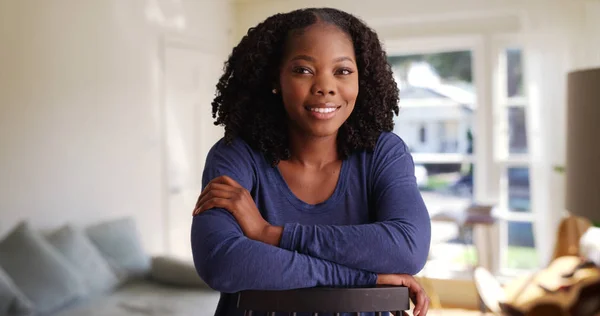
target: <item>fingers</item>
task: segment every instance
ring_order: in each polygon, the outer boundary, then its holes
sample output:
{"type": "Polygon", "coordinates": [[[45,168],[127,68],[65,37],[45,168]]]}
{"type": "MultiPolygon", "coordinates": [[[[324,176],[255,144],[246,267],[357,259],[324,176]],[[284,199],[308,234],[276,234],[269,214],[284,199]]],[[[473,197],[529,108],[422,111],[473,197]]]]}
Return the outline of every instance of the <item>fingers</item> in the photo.
{"type": "Polygon", "coordinates": [[[242,193],[246,193],[246,190],[235,181],[229,177],[225,176],[221,176],[211,180],[201,193],[197,201],[192,214],[193,216],[197,215],[203,211],[208,209],[206,207],[200,210],[203,204],[207,201],[208,197],[214,191],[225,191],[232,192],[232,194],[226,196],[220,195],[217,197],[226,198],[233,198],[233,194],[237,193],[238,195],[242,193]]]}
{"type": "Polygon", "coordinates": [[[201,202],[204,197],[210,192],[214,190],[229,191],[233,188],[229,185],[211,182],[210,182],[201,193],[196,204],[194,208],[194,210],[199,208],[201,206],[201,202]]]}
{"type": "Polygon", "coordinates": [[[426,295],[426,294],[422,289],[416,296],[416,300],[415,307],[413,313],[414,316],[424,316],[428,313],[429,300],[426,295]]]}
{"type": "Polygon", "coordinates": [[[384,284],[404,286],[408,288],[410,298],[414,305],[413,316],[424,316],[427,314],[429,305],[429,299],[427,295],[421,286],[417,281],[412,275],[404,274],[400,274],[388,275],[382,274],[378,275],[377,284],[384,284]]]}
{"type": "Polygon", "coordinates": [[[210,209],[214,207],[223,207],[223,200],[230,200],[236,197],[236,193],[229,190],[211,190],[203,195],[199,200],[196,208],[193,213],[193,216],[197,215],[202,212],[206,210],[210,209]],[[208,202],[214,199],[219,199],[216,201],[221,201],[220,205],[215,206],[211,206],[208,202]]]}
{"type": "Polygon", "coordinates": [[[425,292],[417,281],[412,277],[407,279],[407,282],[406,282],[410,292],[411,299],[415,305],[413,313],[414,316],[423,316],[427,314],[429,304],[429,300],[425,292]]]}
{"type": "Polygon", "coordinates": [[[217,208],[230,209],[232,204],[231,199],[214,197],[215,198],[211,198],[204,203],[202,204],[201,208],[197,209],[194,213],[194,217],[195,216],[205,211],[213,208],[217,208]]]}
{"type": "Polygon", "coordinates": [[[428,311],[429,305],[429,298],[425,295],[424,294],[425,298],[425,302],[423,307],[419,315],[422,316],[426,316],[428,311]]]}

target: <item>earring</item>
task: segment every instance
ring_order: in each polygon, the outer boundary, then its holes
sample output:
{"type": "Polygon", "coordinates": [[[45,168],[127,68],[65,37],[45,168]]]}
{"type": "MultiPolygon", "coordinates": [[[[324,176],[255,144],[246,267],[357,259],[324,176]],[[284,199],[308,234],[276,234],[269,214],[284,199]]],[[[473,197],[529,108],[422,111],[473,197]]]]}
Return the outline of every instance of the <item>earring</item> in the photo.
{"type": "Polygon", "coordinates": [[[277,89],[273,89],[272,92],[273,94],[277,94],[277,89]]]}

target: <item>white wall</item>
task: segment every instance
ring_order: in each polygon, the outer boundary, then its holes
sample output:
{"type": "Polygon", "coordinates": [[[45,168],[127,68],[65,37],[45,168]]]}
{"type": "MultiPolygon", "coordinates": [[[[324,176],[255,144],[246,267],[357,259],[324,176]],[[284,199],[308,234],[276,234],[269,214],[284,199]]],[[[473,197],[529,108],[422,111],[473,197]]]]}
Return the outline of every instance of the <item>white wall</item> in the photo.
{"type": "Polygon", "coordinates": [[[530,174],[533,180],[531,184],[532,208],[537,211],[534,226],[536,241],[542,265],[549,263],[555,242],[558,225],[565,211],[565,176],[553,171],[554,167],[565,164],[566,154],[566,80],[568,72],[577,69],[592,67],[600,67],[600,37],[597,33],[600,28],[600,1],[594,0],[561,1],[529,0],[524,11],[523,35],[526,46],[525,62],[527,86],[530,103],[527,122],[532,166],[530,174]]]}
{"type": "Polygon", "coordinates": [[[24,0],[0,0],[0,236],[4,234],[20,220],[26,219],[39,229],[51,228],[66,222],[85,225],[104,219],[133,215],[137,221],[146,247],[153,252],[163,251],[167,248],[167,233],[164,222],[167,202],[164,146],[165,96],[164,64],[162,38],[179,37],[206,49],[208,55],[222,61],[226,56],[221,52],[228,48],[232,13],[228,1],[108,0],[60,0],[46,1],[24,0]]]}
{"type": "Polygon", "coordinates": [[[518,15],[522,1],[518,0],[455,0],[451,1],[431,0],[372,0],[367,2],[359,0],[238,0],[236,6],[236,38],[240,38],[246,33],[248,29],[272,14],[307,7],[334,7],[354,14],[364,20],[377,31],[380,37],[397,37],[434,36],[477,32],[500,31],[506,32],[517,30],[519,23],[518,15]]]}

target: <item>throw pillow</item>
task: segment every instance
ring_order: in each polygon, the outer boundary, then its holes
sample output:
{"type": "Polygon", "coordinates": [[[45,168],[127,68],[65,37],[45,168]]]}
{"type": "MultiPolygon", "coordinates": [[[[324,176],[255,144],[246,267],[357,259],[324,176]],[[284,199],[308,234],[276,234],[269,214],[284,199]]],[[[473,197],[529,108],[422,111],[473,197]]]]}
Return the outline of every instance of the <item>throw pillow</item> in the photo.
{"type": "Polygon", "coordinates": [[[3,269],[0,269],[0,315],[17,316],[28,316],[33,314],[33,305],[17,287],[3,269]]]}
{"type": "Polygon", "coordinates": [[[27,223],[22,222],[8,234],[6,238],[0,242],[0,265],[12,279],[17,286],[32,302],[39,313],[46,314],[54,312],[83,296],[83,286],[82,281],[74,271],[73,266],[37,232],[33,231],[27,223]]]}
{"type": "Polygon", "coordinates": [[[69,225],[67,225],[48,235],[47,239],[74,267],[79,276],[83,281],[88,295],[102,294],[112,290],[118,285],[119,281],[117,277],[99,251],[84,233],[75,229],[69,225]]]}
{"type": "Polygon", "coordinates": [[[122,281],[138,278],[142,278],[147,276],[150,270],[150,257],[144,250],[141,243],[136,226],[132,218],[128,217],[104,222],[90,226],[86,230],[87,234],[106,259],[122,281]]]}

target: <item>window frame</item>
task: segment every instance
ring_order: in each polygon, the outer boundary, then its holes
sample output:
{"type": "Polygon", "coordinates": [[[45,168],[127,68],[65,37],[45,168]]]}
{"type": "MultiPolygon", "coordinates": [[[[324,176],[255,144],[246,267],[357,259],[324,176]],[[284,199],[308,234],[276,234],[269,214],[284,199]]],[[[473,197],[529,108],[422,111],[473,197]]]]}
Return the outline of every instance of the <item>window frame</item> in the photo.
{"type": "MultiPolygon", "coordinates": [[[[499,274],[505,276],[514,276],[529,272],[529,270],[505,267],[505,263],[508,255],[509,231],[508,222],[522,222],[535,224],[535,217],[534,208],[530,206],[529,212],[516,212],[509,209],[509,186],[507,173],[510,168],[526,168],[531,170],[530,155],[530,149],[525,153],[519,153],[511,154],[509,147],[509,129],[508,112],[510,108],[523,108],[526,118],[529,114],[529,102],[525,90],[522,96],[509,97],[507,85],[507,50],[516,48],[521,50],[521,62],[524,63],[526,59],[526,50],[524,42],[519,34],[504,33],[506,34],[497,34],[491,37],[492,46],[491,55],[493,68],[492,75],[493,92],[494,140],[494,159],[500,175],[498,197],[498,205],[496,213],[498,217],[499,249],[498,260],[499,274]]],[[[529,127],[527,127],[528,148],[531,137],[529,133],[529,127]]],[[[530,193],[530,205],[534,204],[533,197],[530,193]]],[[[523,70],[523,82],[526,82],[526,74],[523,70]]],[[[530,185],[532,181],[530,172],[529,177],[530,185]]],[[[535,244],[535,231],[533,231],[534,239],[535,244]]],[[[527,125],[530,121],[526,119],[527,125]]]]}
{"type": "MultiPolygon", "coordinates": [[[[383,41],[384,47],[388,56],[417,54],[425,54],[464,50],[470,50],[472,54],[474,90],[476,94],[474,124],[477,135],[474,140],[475,153],[471,155],[466,154],[428,153],[413,153],[414,163],[473,163],[477,166],[474,171],[473,188],[473,203],[498,205],[494,211],[498,217],[499,253],[492,254],[495,273],[504,276],[520,275],[522,270],[509,269],[503,266],[508,249],[508,221],[530,222],[534,224],[534,212],[533,207],[528,213],[508,212],[508,183],[507,172],[510,167],[530,167],[529,150],[527,154],[503,154],[503,147],[508,152],[508,116],[503,111],[503,107],[521,107],[525,109],[525,115],[528,115],[528,100],[526,96],[508,98],[506,86],[506,59],[501,60],[500,53],[509,48],[516,47],[522,50],[522,61],[525,61],[525,46],[519,35],[514,33],[505,33],[501,34],[486,34],[417,38],[388,39],[383,41]]],[[[409,103],[401,103],[403,107],[413,106],[409,103]]],[[[531,139],[528,126],[528,140],[531,139]]],[[[524,73],[523,82],[527,82],[524,73]]],[[[534,204],[532,195],[530,204],[534,204]]]]}

